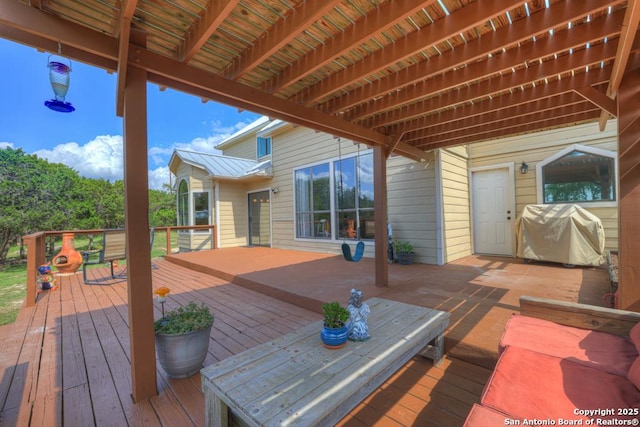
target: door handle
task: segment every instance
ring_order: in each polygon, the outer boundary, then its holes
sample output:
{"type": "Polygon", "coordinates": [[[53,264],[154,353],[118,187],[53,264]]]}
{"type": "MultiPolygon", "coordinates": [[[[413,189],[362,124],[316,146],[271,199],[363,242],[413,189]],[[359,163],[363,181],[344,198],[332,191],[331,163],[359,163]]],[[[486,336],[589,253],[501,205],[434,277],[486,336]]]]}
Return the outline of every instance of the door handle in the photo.
{"type": "Polygon", "coordinates": [[[509,210],[508,209],[507,214],[511,214],[511,211],[509,210]]]}
{"type": "Polygon", "coordinates": [[[508,215],[507,220],[510,220],[512,218],[509,216],[508,215]]]}

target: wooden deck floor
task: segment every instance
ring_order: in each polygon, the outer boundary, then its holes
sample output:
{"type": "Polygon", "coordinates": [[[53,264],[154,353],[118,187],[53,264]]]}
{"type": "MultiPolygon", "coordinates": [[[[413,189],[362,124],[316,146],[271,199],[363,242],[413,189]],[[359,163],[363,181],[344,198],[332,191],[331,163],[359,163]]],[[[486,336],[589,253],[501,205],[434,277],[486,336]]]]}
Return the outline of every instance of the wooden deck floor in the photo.
{"type": "MultiPolygon", "coordinates": [[[[0,373],[0,426],[83,426],[98,425],[169,426],[204,425],[204,402],[199,375],[183,380],[168,379],[158,364],[158,396],[137,404],[131,401],[130,363],[126,281],[99,286],[83,286],[80,274],[58,277],[59,289],[41,294],[35,307],[22,309],[16,322],[10,327],[0,328],[0,373]]],[[[461,426],[473,403],[478,401],[491,370],[449,355],[439,368],[432,367],[429,361],[416,356],[342,420],[341,425],[352,426],[461,426]]],[[[192,300],[199,300],[210,306],[216,315],[206,364],[225,358],[321,318],[318,313],[245,288],[204,273],[161,260],[155,263],[160,267],[153,271],[153,287],[167,286],[173,289],[166,308],[192,300]]],[[[394,298],[403,299],[401,286],[388,291],[394,298]]],[[[475,327],[474,323],[464,327],[472,335],[475,327]]],[[[411,300],[411,293],[406,293],[403,298],[411,300]]],[[[156,317],[160,317],[160,308],[156,306],[156,317]]],[[[465,316],[459,316],[459,323],[465,321],[465,316]]],[[[472,316],[467,321],[475,322],[472,316]]]]}

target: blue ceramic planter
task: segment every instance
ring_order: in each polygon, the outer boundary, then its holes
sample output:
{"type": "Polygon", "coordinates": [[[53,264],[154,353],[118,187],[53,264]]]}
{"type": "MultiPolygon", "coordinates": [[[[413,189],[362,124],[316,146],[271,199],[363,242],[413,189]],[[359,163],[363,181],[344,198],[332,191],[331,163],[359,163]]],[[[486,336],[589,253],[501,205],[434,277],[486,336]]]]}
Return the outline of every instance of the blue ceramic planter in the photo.
{"type": "Polygon", "coordinates": [[[331,328],[323,327],[321,334],[321,339],[325,347],[332,349],[336,349],[340,348],[344,346],[348,338],[349,330],[348,326],[345,326],[341,328],[331,328]]]}

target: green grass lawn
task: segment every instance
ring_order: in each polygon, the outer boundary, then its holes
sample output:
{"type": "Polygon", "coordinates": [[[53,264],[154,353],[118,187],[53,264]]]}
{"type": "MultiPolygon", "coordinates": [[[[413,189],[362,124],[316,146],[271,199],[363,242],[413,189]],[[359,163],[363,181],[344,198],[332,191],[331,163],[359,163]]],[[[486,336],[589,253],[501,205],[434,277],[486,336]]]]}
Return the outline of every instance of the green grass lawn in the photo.
{"type": "MultiPolygon", "coordinates": [[[[14,322],[26,296],[26,260],[19,260],[19,249],[17,246],[10,248],[8,257],[11,261],[11,265],[2,267],[0,265],[0,326],[12,323],[14,322]]],[[[161,236],[156,235],[151,254],[152,258],[164,257],[165,253],[166,241],[165,243],[164,232],[161,236]]],[[[79,250],[85,250],[88,246],[88,238],[85,236],[77,236],[74,240],[75,247],[79,250]]],[[[94,239],[94,248],[101,245],[101,237],[94,239]]],[[[172,236],[172,248],[177,244],[177,237],[172,236]]],[[[57,240],[55,254],[59,250],[60,242],[57,240]]],[[[125,265],[127,262],[121,262],[120,265],[125,265]]],[[[89,268],[101,267],[97,265],[89,268]]]]}
{"type": "Polygon", "coordinates": [[[23,303],[26,293],[26,289],[25,285],[26,279],[26,262],[25,264],[8,267],[0,271],[0,326],[14,322],[19,310],[23,303]]]}

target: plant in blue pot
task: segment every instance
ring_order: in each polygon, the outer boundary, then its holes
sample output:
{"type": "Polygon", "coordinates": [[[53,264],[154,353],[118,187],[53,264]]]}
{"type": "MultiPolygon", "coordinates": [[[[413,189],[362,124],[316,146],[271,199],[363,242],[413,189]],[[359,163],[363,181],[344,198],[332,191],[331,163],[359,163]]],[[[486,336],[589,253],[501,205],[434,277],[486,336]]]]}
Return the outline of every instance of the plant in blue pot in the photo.
{"type": "Polygon", "coordinates": [[[321,338],[325,347],[332,349],[338,349],[344,346],[349,336],[349,327],[348,323],[349,315],[349,311],[337,302],[331,302],[329,303],[324,303],[322,307],[324,318],[324,324],[321,333],[321,338]]]}

